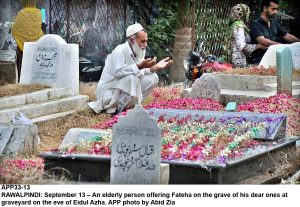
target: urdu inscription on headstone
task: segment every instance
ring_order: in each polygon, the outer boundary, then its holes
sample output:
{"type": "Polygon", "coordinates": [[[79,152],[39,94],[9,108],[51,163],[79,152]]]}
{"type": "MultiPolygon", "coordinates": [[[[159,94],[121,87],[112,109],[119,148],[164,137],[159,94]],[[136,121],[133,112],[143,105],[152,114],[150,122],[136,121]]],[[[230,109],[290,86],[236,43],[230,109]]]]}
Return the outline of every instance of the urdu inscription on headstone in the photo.
{"type": "Polygon", "coordinates": [[[110,181],[114,184],[160,184],[160,172],[161,150],[161,138],[162,134],[161,130],[158,126],[156,119],[150,116],[148,112],[141,106],[137,106],[133,109],[128,111],[127,115],[119,118],[118,123],[113,126],[113,131],[112,148],[110,181]]]}
{"type": "Polygon", "coordinates": [[[22,66],[22,71],[20,79],[20,83],[25,84],[29,84],[34,83],[48,85],[52,87],[66,87],[68,90],[70,95],[78,95],[79,91],[79,48],[77,44],[67,44],[60,36],[52,34],[42,36],[37,42],[26,42],[24,45],[24,50],[22,66]]]}
{"type": "Polygon", "coordinates": [[[192,86],[191,97],[194,98],[202,98],[207,99],[209,98],[214,100],[218,102],[220,101],[221,91],[221,87],[220,85],[213,76],[209,73],[204,73],[200,78],[196,79],[192,86]]]}
{"type": "Polygon", "coordinates": [[[56,82],[58,77],[59,61],[58,56],[61,55],[59,49],[59,45],[56,43],[58,42],[54,42],[50,45],[42,45],[38,43],[33,54],[34,60],[33,59],[32,83],[42,83],[51,85],[55,83],[56,82]]]}

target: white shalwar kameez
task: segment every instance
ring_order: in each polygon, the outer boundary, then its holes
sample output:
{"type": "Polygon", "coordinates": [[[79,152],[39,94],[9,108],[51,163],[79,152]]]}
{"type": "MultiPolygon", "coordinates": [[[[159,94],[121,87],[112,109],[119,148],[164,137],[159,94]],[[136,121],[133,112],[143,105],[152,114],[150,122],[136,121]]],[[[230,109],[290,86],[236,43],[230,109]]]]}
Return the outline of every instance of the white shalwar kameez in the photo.
{"type": "Polygon", "coordinates": [[[152,73],[149,68],[141,69],[141,70],[137,67],[138,61],[134,56],[134,54],[128,42],[117,46],[107,57],[105,61],[105,66],[102,73],[100,80],[97,86],[96,93],[97,101],[88,103],[89,105],[97,114],[105,109],[107,113],[112,113],[116,112],[120,100],[124,99],[124,95],[130,98],[129,104],[126,106],[132,106],[136,103],[141,104],[142,100],[147,96],[158,83],[158,77],[156,73],[152,73]]]}

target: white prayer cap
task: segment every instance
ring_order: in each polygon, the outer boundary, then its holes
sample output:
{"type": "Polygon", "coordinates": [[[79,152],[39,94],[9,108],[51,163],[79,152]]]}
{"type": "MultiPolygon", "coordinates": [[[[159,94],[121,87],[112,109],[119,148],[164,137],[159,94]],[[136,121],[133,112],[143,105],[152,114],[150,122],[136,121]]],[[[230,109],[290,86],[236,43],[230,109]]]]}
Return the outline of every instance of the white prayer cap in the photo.
{"type": "Polygon", "coordinates": [[[128,26],[127,30],[126,31],[126,36],[129,37],[144,29],[142,25],[138,23],[135,23],[135,24],[128,26]]]}

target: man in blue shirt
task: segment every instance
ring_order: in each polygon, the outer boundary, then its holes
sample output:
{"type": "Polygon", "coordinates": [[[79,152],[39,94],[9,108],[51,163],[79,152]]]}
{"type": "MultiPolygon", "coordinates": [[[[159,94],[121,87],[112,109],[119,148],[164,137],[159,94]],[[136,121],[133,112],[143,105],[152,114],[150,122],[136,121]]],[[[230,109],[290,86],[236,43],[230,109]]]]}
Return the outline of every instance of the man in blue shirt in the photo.
{"type": "MultiPolygon", "coordinates": [[[[262,12],[260,16],[252,22],[250,29],[251,37],[253,44],[260,44],[266,47],[272,45],[284,43],[284,41],[289,43],[298,42],[300,41],[298,38],[290,34],[282,28],[274,18],[278,11],[279,1],[275,0],[262,0],[262,12]]],[[[259,49],[252,52],[251,63],[254,64],[258,64],[261,60],[263,56],[266,51],[265,49],[259,49]]]]}

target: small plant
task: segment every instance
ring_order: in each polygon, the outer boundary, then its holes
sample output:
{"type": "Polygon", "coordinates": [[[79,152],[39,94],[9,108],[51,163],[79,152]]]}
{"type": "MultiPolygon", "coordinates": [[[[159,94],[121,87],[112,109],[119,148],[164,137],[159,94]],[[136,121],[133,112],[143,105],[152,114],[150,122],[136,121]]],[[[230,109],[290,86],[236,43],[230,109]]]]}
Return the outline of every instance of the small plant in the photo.
{"type": "Polygon", "coordinates": [[[177,6],[176,2],[172,1],[166,1],[158,0],[157,3],[157,7],[158,11],[153,23],[147,27],[149,41],[150,56],[156,56],[159,60],[170,54],[173,43],[175,38],[176,18],[177,13],[173,11],[177,11],[177,6]]]}

